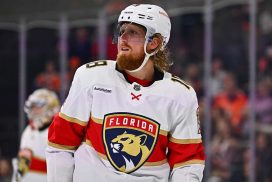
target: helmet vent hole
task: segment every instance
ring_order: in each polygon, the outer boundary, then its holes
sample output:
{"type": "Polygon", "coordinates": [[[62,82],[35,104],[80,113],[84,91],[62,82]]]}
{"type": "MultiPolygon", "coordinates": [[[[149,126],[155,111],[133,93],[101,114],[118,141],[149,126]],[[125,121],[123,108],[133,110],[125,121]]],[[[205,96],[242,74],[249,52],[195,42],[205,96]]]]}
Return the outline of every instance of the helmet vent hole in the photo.
{"type": "Polygon", "coordinates": [[[127,18],[130,19],[130,16],[127,18]]]}

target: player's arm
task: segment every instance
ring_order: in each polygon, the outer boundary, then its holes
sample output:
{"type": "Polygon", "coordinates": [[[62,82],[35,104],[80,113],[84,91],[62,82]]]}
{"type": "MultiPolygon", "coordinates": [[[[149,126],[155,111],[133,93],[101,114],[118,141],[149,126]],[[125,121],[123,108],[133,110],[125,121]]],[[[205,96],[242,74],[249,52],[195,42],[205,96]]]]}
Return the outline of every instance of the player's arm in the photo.
{"type": "Polygon", "coordinates": [[[67,98],[61,109],[60,113],[56,115],[52,123],[49,128],[48,135],[48,146],[46,150],[47,174],[48,182],[72,182],[73,177],[74,163],[74,153],[81,143],[85,135],[85,130],[90,116],[91,106],[91,96],[89,92],[87,87],[85,87],[81,80],[83,75],[81,75],[82,67],[76,72],[67,98]]]}
{"type": "Polygon", "coordinates": [[[202,181],[204,166],[205,159],[204,152],[204,148],[202,142],[199,123],[198,114],[198,105],[196,96],[194,91],[190,87],[189,95],[183,101],[187,103],[179,106],[177,105],[174,112],[176,112],[177,119],[173,122],[171,131],[171,135],[169,139],[169,143],[168,148],[169,149],[168,156],[168,160],[171,168],[170,181],[173,182],[183,181],[198,182],[202,181]]]}
{"type": "Polygon", "coordinates": [[[31,162],[33,155],[31,148],[32,144],[31,143],[31,131],[29,127],[29,125],[24,131],[21,137],[20,146],[17,157],[15,160],[16,161],[13,165],[14,170],[14,174],[13,175],[15,179],[12,181],[18,181],[29,171],[31,162]]]}

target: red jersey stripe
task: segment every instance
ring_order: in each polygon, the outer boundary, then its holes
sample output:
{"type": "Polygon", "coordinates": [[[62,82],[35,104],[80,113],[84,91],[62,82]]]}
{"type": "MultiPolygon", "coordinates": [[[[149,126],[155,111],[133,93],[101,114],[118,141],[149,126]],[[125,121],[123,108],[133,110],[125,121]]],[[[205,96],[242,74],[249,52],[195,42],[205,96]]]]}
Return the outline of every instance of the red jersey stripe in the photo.
{"type": "Polygon", "coordinates": [[[84,138],[86,126],[83,126],[77,123],[68,121],[58,115],[56,115],[48,130],[48,134],[49,146],[51,142],[53,147],[62,146],[65,148],[65,146],[69,149],[73,149],[79,146],[84,138]]]}
{"type": "Polygon", "coordinates": [[[29,167],[30,171],[35,172],[44,173],[48,172],[46,170],[46,161],[43,159],[41,159],[37,157],[33,156],[31,160],[30,169],[29,167]]]}
{"type": "Polygon", "coordinates": [[[173,143],[174,142],[169,142],[168,148],[169,146],[168,159],[169,163],[171,168],[173,168],[175,164],[184,163],[193,160],[205,160],[204,149],[202,143],[183,144],[173,143]]]}
{"type": "Polygon", "coordinates": [[[102,124],[95,122],[91,119],[88,126],[86,135],[86,139],[90,141],[94,149],[98,152],[102,154],[106,154],[105,153],[103,142],[102,135],[102,124]]]}
{"type": "Polygon", "coordinates": [[[167,136],[161,135],[159,135],[157,140],[157,144],[156,144],[154,149],[152,153],[148,159],[147,162],[156,162],[161,161],[167,158],[166,156],[166,152],[165,152],[167,147],[168,141],[167,136]]]}

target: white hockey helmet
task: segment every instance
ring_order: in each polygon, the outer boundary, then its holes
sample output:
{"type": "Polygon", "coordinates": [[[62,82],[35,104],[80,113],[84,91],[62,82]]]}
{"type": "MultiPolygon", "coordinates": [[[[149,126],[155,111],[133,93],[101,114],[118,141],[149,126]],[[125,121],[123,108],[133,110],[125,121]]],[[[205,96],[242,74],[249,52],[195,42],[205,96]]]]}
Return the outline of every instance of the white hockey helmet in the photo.
{"type": "Polygon", "coordinates": [[[120,14],[120,15],[118,19],[118,24],[121,25],[123,21],[124,22],[128,22],[137,24],[142,26],[146,28],[145,42],[144,47],[145,57],[141,65],[137,69],[133,70],[129,70],[129,72],[136,72],[142,69],[145,65],[151,56],[155,55],[159,50],[158,49],[152,52],[153,53],[148,53],[146,49],[148,43],[152,38],[154,34],[160,34],[162,37],[163,41],[160,50],[163,50],[168,42],[170,37],[171,25],[170,19],[168,15],[165,11],[165,10],[160,7],[156,5],[144,4],[133,4],[124,9],[120,14]]]}
{"type": "Polygon", "coordinates": [[[171,24],[170,19],[168,15],[165,11],[165,10],[160,7],[156,5],[144,4],[134,4],[127,7],[121,12],[119,17],[118,20],[118,24],[122,23],[123,22],[130,22],[135,23],[141,25],[146,28],[147,32],[145,37],[147,42],[154,34],[159,33],[163,38],[162,49],[165,47],[169,40],[170,36],[171,24]]]}
{"type": "Polygon", "coordinates": [[[38,89],[33,92],[28,98],[25,103],[24,110],[26,113],[28,118],[33,124],[35,128],[39,129],[48,124],[51,123],[53,116],[58,112],[59,112],[60,107],[60,103],[58,98],[55,92],[42,88],[43,89],[38,89]],[[39,112],[35,111],[34,107],[39,108],[39,112]]]}

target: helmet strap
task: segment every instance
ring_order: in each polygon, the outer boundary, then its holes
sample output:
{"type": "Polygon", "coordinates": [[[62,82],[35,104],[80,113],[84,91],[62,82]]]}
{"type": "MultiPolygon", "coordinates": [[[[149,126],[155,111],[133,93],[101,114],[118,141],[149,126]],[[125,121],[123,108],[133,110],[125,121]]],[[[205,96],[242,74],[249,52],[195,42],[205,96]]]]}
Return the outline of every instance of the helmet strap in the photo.
{"type": "Polygon", "coordinates": [[[144,46],[145,57],[141,65],[137,69],[133,70],[128,70],[128,72],[132,72],[131,73],[139,71],[145,66],[151,56],[155,55],[158,51],[160,49],[157,49],[151,53],[147,53],[146,48],[149,41],[147,40],[146,39],[144,46]]]}

